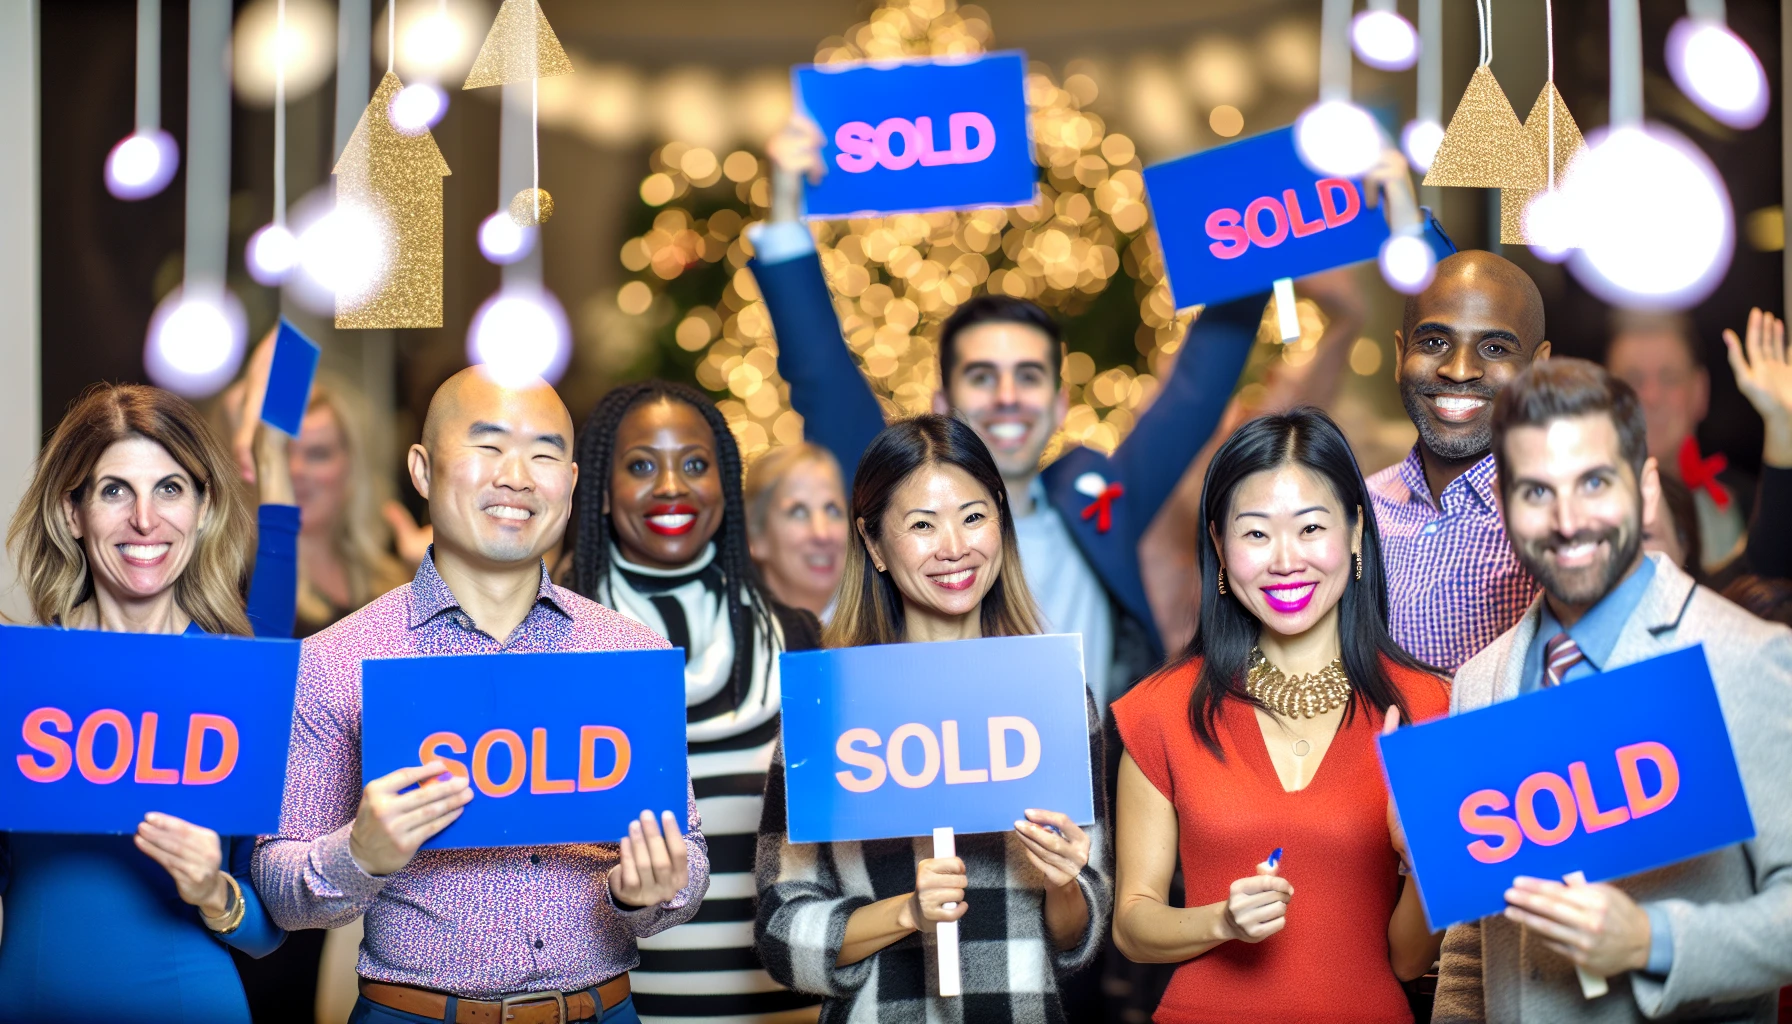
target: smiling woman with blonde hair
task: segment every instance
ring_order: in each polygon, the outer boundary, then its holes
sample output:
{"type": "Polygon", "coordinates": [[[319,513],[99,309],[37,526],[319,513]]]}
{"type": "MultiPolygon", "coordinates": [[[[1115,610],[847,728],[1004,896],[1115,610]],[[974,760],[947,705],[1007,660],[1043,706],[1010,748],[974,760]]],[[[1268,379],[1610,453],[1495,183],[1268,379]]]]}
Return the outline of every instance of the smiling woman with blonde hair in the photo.
{"type": "MultiPolygon", "coordinates": [[[[255,609],[246,613],[242,593],[255,524],[233,481],[234,461],[189,402],[147,386],[101,384],[76,401],[40,454],[34,475],[6,537],[38,625],[114,632],[250,634],[252,622],[279,636],[291,630],[295,508],[263,505],[255,609]]],[[[83,1018],[115,1020],[158,1018],[246,1024],[250,1014],[226,945],[259,957],[279,946],[284,936],[262,907],[250,878],[251,837],[225,838],[203,826],[151,811],[132,836],[0,834],[0,886],[8,927],[0,941],[0,1022],[66,1018],[75,1004],[83,1018]]],[[[266,491],[284,487],[284,444],[269,435],[256,449],[266,491]]],[[[81,670],[138,675],[146,688],[180,664],[82,665],[81,670]]]]}

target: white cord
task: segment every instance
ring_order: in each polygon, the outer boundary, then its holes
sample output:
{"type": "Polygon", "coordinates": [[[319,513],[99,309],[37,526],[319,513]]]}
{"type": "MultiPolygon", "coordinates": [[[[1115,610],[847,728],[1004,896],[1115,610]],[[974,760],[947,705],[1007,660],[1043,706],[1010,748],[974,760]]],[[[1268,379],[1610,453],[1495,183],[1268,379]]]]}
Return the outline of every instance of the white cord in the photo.
{"type": "Polygon", "coordinates": [[[275,115],[274,166],[274,199],[273,224],[284,229],[286,221],[286,171],[285,164],[286,130],[285,126],[286,112],[284,56],[286,33],[286,0],[277,0],[277,28],[275,40],[275,115]]]}
{"type": "Polygon", "coordinates": [[[534,204],[534,222],[538,227],[541,222],[540,211],[539,164],[538,84],[539,78],[531,78],[531,135],[532,157],[532,196],[534,204]]]}
{"type": "Polygon", "coordinates": [[[393,73],[395,60],[396,46],[396,0],[389,0],[388,5],[388,59],[387,74],[393,73]]]}
{"type": "Polygon", "coordinates": [[[1546,91],[1551,93],[1548,104],[1547,125],[1548,130],[1547,157],[1548,190],[1553,193],[1556,187],[1555,173],[1556,153],[1555,118],[1555,106],[1553,76],[1554,63],[1553,42],[1553,0],[1545,0],[1547,68],[1546,80],[1547,84],[1546,91]]]}

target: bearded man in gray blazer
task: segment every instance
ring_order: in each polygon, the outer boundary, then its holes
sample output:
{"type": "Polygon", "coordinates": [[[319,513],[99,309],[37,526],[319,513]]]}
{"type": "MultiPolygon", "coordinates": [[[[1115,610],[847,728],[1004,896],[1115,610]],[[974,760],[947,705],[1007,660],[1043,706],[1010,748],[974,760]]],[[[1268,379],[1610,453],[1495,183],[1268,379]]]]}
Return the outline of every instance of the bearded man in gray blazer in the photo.
{"type": "Polygon", "coordinates": [[[1684,1020],[1774,1022],[1777,989],[1792,982],[1792,629],[1757,619],[1694,581],[1665,558],[1640,551],[1644,524],[1654,525],[1661,487],[1655,460],[1647,457],[1645,427],[1634,391],[1595,364],[1572,358],[1536,363],[1499,395],[1493,418],[1499,485],[1509,540],[1544,592],[1517,624],[1463,666],[1455,678],[1451,713],[1466,711],[1697,644],[1704,644],[1758,835],[1754,840],[1607,884],[1569,886],[1553,880],[1516,878],[1503,915],[1452,927],[1445,936],[1434,1022],[1512,1022],[1684,1020]],[[1609,978],[1609,995],[1584,1000],[1575,967],[1609,978]]]}

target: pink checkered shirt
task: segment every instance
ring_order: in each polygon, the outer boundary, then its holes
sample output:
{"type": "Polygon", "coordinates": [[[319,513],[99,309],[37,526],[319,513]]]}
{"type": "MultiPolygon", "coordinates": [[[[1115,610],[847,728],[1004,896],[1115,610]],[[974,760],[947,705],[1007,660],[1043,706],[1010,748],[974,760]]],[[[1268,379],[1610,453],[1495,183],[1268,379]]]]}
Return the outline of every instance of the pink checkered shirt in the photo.
{"type": "Polygon", "coordinates": [[[1368,478],[1388,583],[1392,635],[1396,642],[1418,659],[1451,673],[1520,619],[1537,594],[1537,586],[1512,552],[1496,502],[1497,472],[1491,453],[1445,487],[1440,508],[1432,500],[1416,445],[1406,459],[1368,478]]]}
{"type": "Polygon", "coordinates": [[[403,871],[382,878],[366,875],[350,856],[348,838],[361,796],[360,724],[362,659],[471,653],[619,650],[668,647],[666,640],[636,622],[551,583],[544,566],[538,600],[524,621],[503,643],[478,630],[427,557],[411,581],[303,643],[280,835],[261,839],[253,863],[255,886],[276,922],[286,929],[334,927],[365,913],[365,935],[356,970],[363,977],[489,999],[520,992],[580,990],[603,982],[638,965],[637,940],[692,919],[708,886],[708,857],[694,798],[688,800],[689,885],[673,899],[657,906],[623,911],[610,899],[606,873],[618,860],[616,844],[421,851],[403,871]]]}

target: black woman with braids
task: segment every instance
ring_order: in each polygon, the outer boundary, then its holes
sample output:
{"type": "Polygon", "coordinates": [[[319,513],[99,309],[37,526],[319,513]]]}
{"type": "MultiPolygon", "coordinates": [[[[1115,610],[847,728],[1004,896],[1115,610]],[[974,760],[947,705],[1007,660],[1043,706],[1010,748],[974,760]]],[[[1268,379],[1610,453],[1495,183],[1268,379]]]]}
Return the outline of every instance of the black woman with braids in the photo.
{"type": "Polygon", "coordinates": [[[755,846],[765,782],[779,728],[778,652],[818,648],[821,628],[812,614],[780,605],[765,591],[750,556],[739,450],[722,415],[708,398],[685,384],[649,381],[618,387],[601,399],[580,434],[573,588],[645,624],[684,649],[690,773],[713,864],[710,890],[695,921],[641,941],[641,967],[631,975],[637,1010],[644,1019],[660,1018],[774,1022],[814,1019],[817,997],[785,990],[763,972],[752,944],[755,846]]]}

